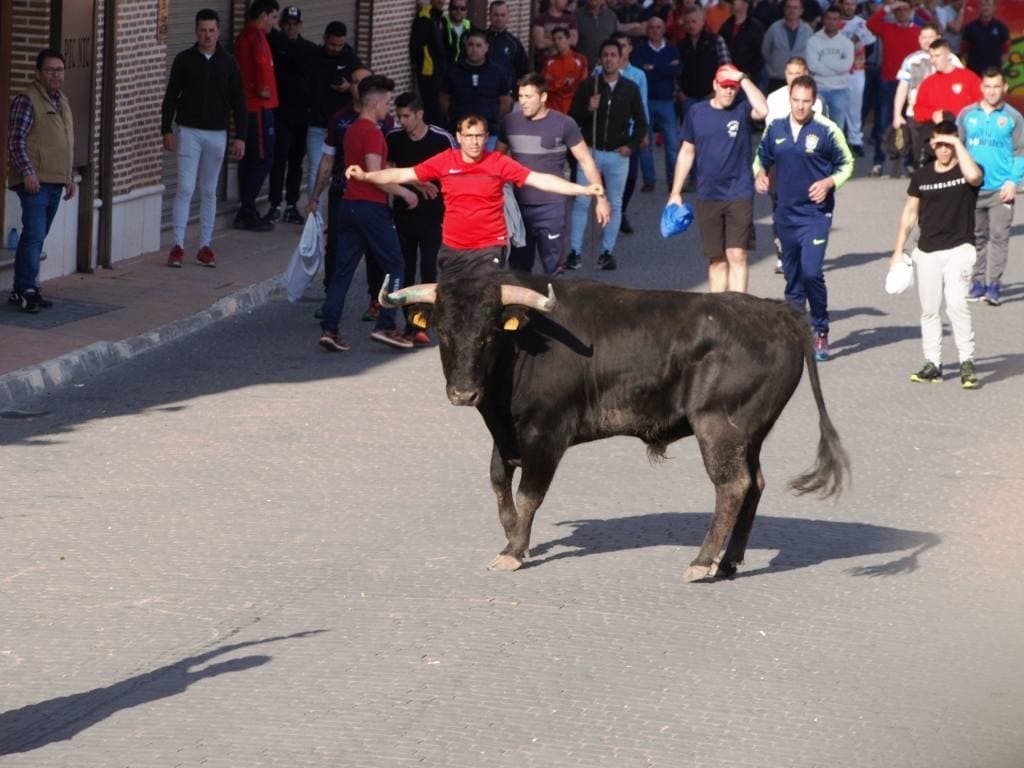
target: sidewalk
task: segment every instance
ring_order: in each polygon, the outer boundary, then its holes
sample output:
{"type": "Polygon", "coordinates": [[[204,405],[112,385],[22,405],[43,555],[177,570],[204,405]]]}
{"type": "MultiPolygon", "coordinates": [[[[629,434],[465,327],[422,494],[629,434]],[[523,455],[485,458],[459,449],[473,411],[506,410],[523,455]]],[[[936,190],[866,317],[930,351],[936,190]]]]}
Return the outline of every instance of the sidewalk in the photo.
{"type": "MultiPolygon", "coordinates": [[[[166,266],[170,232],[165,232],[162,251],[115,263],[112,269],[98,269],[92,274],[74,274],[44,282],[42,291],[55,305],[32,316],[5,302],[0,307],[0,411],[11,409],[19,401],[88,376],[176,338],[183,337],[215,321],[265,303],[280,290],[277,279],[284,270],[303,228],[294,224],[278,224],[272,233],[253,233],[231,229],[229,216],[220,218],[211,246],[217,255],[217,267],[211,269],[195,262],[197,224],[189,228],[184,266],[178,270],[166,266]]],[[[10,290],[10,272],[3,272],[3,298],[10,290]]]]}

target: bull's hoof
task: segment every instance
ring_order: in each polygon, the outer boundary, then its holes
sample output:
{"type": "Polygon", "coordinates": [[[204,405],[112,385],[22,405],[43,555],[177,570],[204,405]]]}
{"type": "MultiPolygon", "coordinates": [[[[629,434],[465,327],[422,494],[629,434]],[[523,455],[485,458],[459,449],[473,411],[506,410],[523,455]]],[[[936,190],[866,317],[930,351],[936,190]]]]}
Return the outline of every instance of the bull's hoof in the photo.
{"type": "Polygon", "coordinates": [[[515,556],[504,554],[499,554],[488,566],[488,570],[505,571],[512,571],[517,570],[522,567],[523,561],[515,556]]]}
{"type": "Polygon", "coordinates": [[[713,577],[716,574],[712,571],[717,571],[717,567],[713,564],[711,566],[695,565],[691,565],[684,571],[683,578],[685,582],[692,582],[699,581],[713,577]]]}

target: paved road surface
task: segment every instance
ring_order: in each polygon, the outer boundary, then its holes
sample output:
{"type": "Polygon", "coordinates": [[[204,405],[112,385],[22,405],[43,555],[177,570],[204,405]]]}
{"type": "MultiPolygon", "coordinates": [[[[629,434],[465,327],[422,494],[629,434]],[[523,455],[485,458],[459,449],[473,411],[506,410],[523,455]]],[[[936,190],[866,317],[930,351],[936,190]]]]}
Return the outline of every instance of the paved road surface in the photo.
{"type": "MultiPolygon", "coordinates": [[[[329,356],[317,350],[313,303],[275,303],[138,358],[96,379],[26,405],[36,418],[0,421],[0,464],[7,486],[0,518],[0,756],[10,768],[132,766],[550,766],[1019,768],[1024,762],[1024,561],[1022,409],[1024,270],[1013,253],[1003,308],[975,308],[981,390],[910,384],[906,377],[921,364],[916,298],[886,296],[880,289],[904,184],[857,178],[842,193],[829,252],[835,358],[821,368],[827,404],[854,462],[854,487],[836,503],[792,497],[784,482],[811,463],[818,435],[809,386],[802,384],[763,452],[768,483],[745,567],[733,582],[686,585],[679,577],[702,539],[714,501],[693,440],[672,445],[668,462],[652,467],[636,440],[612,439],[570,450],[537,519],[531,566],[511,575],[483,569],[503,543],[487,478],[489,440],[476,412],[447,405],[436,349],[397,354],[370,345],[356,292],[343,324],[356,341],[352,354],[329,356]]],[[[695,232],[666,244],[655,233],[660,198],[637,194],[632,219],[643,231],[620,242],[617,283],[703,289],[695,232]]],[[[780,295],[762,227],[751,289],[761,295],[780,295]]]]}

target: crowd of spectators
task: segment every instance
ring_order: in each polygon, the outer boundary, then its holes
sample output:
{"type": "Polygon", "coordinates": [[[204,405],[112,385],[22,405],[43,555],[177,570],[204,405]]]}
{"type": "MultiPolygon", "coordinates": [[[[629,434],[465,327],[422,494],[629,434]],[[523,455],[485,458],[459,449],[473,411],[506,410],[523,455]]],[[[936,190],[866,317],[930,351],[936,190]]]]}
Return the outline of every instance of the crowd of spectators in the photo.
{"type": "MultiPolygon", "coordinates": [[[[431,340],[411,324],[404,329],[373,298],[388,273],[392,288],[480,265],[557,275],[581,267],[591,206],[600,231],[599,269],[616,270],[618,237],[633,233],[627,210],[635,186],[647,194],[657,187],[656,148],[662,146],[668,204],[679,204],[693,191],[712,290],[747,290],[746,254],[753,246],[753,191],[772,192],[779,273],[785,274],[787,300],[811,313],[819,359],[828,359],[827,306],[822,269],[835,190],[854,173],[855,158],[870,156],[861,172],[908,176],[935,162],[936,145],[952,163],[947,139],[932,140],[936,124],[957,125],[962,146],[982,167],[974,240],[978,255],[965,296],[998,307],[1014,197],[1024,175],[1024,125],[1007,100],[1002,66],[1010,36],[992,0],[980,0],[977,18],[966,21],[963,0],[887,0],[886,4],[802,0],[578,0],[545,0],[522,41],[510,28],[507,0],[489,3],[486,28],[473,27],[466,0],[427,0],[416,10],[408,47],[414,90],[396,96],[386,73],[371,73],[348,44],[345,24],[330,21],[319,45],[302,37],[302,12],[296,5],[280,10],[275,0],[256,0],[234,49],[242,94],[224,91],[217,107],[226,116],[244,103],[237,227],[255,231],[304,222],[306,213],[328,211],[323,345],[330,350],[346,349],[336,326],[358,260],[366,256],[369,300],[364,318],[376,321],[373,339],[403,349],[431,340]],[[476,195],[465,215],[489,219],[472,234],[450,208],[467,206],[466,194],[476,195]],[[260,216],[254,201],[269,173],[269,209],[260,216]],[[308,201],[303,212],[298,204],[304,167],[308,201]],[[751,171],[751,148],[764,136],[751,171]]],[[[164,103],[165,146],[172,119],[186,129],[191,92],[202,86],[175,68],[164,103]]],[[[178,184],[189,196],[211,164],[180,164],[193,178],[178,184]]],[[[180,267],[182,243],[177,243],[168,264],[180,267]]],[[[216,264],[207,241],[202,264],[216,264]]]]}

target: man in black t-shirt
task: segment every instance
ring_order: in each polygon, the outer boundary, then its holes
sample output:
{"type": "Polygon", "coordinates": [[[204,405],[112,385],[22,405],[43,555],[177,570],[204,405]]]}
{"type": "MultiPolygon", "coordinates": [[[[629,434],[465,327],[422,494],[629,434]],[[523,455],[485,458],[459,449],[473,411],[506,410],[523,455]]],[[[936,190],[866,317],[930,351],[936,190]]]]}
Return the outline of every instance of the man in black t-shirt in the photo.
{"type": "MultiPolygon", "coordinates": [[[[408,186],[420,197],[418,205],[410,210],[403,200],[394,197],[393,204],[394,221],[405,263],[404,285],[437,282],[437,258],[441,243],[444,205],[438,186],[430,181],[408,186]],[[419,280],[417,280],[417,261],[419,261],[419,280]]],[[[410,92],[399,95],[395,100],[396,116],[401,127],[393,130],[386,135],[389,165],[396,167],[413,167],[442,151],[456,148],[456,142],[449,132],[424,121],[424,105],[419,96],[410,92]]],[[[430,339],[426,332],[406,323],[406,335],[417,345],[430,344],[430,339]]]]}
{"type": "Polygon", "coordinates": [[[976,257],[974,242],[974,211],[983,173],[960,141],[955,123],[944,119],[935,127],[930,143],[936,159],[913,172],[890,264],[891,269],[904,259],[903,248],[916,222],[920,228],[918,244],[912,255],[916,269],[921,311],[922,343],[925,359],[924,366],[910,377],[913,382],[941,382],[941,348],[942,326],[939,312],[944,294],[946,301],[946,314],[950,321],[959,356],[961,387],[972,390],[978,386],[974,365],[974,338],[967,296],[976,257]]]}

